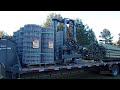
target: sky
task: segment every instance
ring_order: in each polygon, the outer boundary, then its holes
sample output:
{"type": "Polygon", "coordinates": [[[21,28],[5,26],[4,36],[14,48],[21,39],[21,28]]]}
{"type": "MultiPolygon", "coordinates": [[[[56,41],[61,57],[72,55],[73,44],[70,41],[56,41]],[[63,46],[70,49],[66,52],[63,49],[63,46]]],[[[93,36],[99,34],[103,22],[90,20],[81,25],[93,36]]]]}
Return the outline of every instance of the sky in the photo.
{"type": "Polygon", "coordinates": [[[13,35],[13,31],[14,32],[20,29],[20,27],[22,27],[26,24],[35,24],[40,25],[44,23],[46,19],[46,17],[50,14],[48,13],[53,13],[62,14],[60,15],[64,18],[69,18],[74,19],[78,18],[82,20],[84,25],[85,24],[86,24],[90,27],[88,28],[92,28],[95,33],[96,36],[99,41],[99,36],[101,31],[106,28],[107,29],[111,32],[112,36],[114,36],[113,40],[116,41],[118,40],[118,35],[120,32],[120,11],[0,11],[0,32],[1,30],[3,31],[9,34],[9,35],[13,35]]]}

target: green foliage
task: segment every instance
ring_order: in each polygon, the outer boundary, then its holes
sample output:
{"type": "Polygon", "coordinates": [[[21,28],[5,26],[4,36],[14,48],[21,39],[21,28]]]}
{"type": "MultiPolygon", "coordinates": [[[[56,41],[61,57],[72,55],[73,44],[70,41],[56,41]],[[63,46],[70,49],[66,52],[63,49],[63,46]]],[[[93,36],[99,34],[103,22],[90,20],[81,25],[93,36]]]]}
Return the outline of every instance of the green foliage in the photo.
{"type": "Polygon", "coordinates": [[[81,25],[77,27],[77,40],[79,45],[88,45],[92,43],[97,42],[96,36],[95,35],[92,29],[90,29],[88,25],[84,25],[82,21],[83,20],[77,19],[76,19],[80,24],[81,25]]]}
{"type": "MultiPolygon", "coordinates": [[[[76,19],[80,24],[81,25],[77,27],[77,36],[76,34],[77,41],[79,45],[89,45],[90,43],[97,42],[96,36],[95,35],[92,29],[90,29],[88,25],[84,25],[82,21],[82,19],[81,21],[78,17],[78,19],[76,19]]],[[[50,13],[47,17],[45,22],[44,25],[46,27],[50,27],[51,23],[51,19],[54,18],[61,18],[63,17],[59,14],[54,13],[50,13]]],[[[64,27],[63,24],[59,23],[57,25],[57,31],[63,30],[64,27]]]]}
{"type": "Polygon", "coordinates": [[[117,41],[117,45],[120,46],[120,33],[118,34],[119,40],[117,41]]]}
{"type": "Polygon", "coordinates": [[[102,34],[100,36],[103,40],[105,43],[109,43],[112,44],[112,41],[113,37],[111,36],[111,32],[107,29],[106,28],[104,29],[103,30],[100,34],[102,34]]]}
{"type": "Polygon", "coordinates": [[[88,35],[88,39],[89,43],[93,43],[98,41],[97,40],[95,34],[92,29],[90,29],[87,31],[88,35]]]}
{"type": "Polygon", "coordinates": [[[4,33],[3,31],[0,31],[0,38],[3,37],[4,33]]]}
{"type": "MultiPolygon", "coordinates": [[[[46,27],[50,27],[51,25],[51,20],[52,18],[56,18],[61,19],[63,17],[59,14],[54,13],[50,13],[47,17],[45,22],[44,25],[46,27]]],[[[63,24],[62,23],[58,23],[57,26],[57,31],[59,31],[63,30],[63,24]]]]}
{"type": "Polygon", "coordinates": [[[44,25],[46,27],[50,27],[51,23],[51,19],[55,17],[56,15],[56,13],[50,13],[47,17],[45,22],[44,25]]]}
{"type": "Polygon", "coordinates": [[[13,36],[9,36],[6,32],[2,31],[0,31],[0,38],[4,38],[2,37],[11,39],[12,37],[13,36]]]}

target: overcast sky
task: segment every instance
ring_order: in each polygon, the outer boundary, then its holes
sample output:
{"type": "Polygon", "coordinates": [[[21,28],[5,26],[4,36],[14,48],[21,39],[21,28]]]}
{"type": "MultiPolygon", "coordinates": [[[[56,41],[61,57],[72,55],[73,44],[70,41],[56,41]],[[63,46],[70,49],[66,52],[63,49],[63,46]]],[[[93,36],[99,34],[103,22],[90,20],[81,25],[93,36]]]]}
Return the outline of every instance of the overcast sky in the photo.
{"type": "Polygon", "coordinates": [[[101,31],[105,28],[109,29],[112,34],[114,37],[114,41],[118,40],[118,33],[120,33],[120,11],[0,11],[0,30],[2,30],[6,32],[10,35],[13,35],[13,32],[18,30],[20,30],[18,29],[26,24],[36,24],[40,25],[44,22],[45,22],[46,17],[50,14],[49,13],[53,12],[54,13],[60,14],[64,17],[62,18],[69,18],[74,19],[78,18],[82,19],[83,23],[88,25],[91,29],[92,28],[95,33],[95,34],[99,41],[99,36],[101,31]]]}

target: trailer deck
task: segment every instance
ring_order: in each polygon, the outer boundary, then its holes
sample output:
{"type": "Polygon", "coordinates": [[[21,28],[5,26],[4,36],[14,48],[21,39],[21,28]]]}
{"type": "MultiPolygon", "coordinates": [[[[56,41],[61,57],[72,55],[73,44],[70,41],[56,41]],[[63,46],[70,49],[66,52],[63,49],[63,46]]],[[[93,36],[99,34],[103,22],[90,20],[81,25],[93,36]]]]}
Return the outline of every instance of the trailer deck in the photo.
{"type": "Polygon", "coordinates": [[[29,67],[23,68],[21,68],[20,73],[21,74],[31,72],[38,72],[51,71],[60,70],[67,69],[65,70],[69,69],[78,68],[79,69],[92,67],[97,66],[95,67],[110,65],[116,64],[120,64],[120,61],[110,62],[97,61],[91,60],[77,60],[79,59],[75,60],[75,62],[67,65],[57,65],[45,66],[35,67],[31,67],[27,68],[29,67]]]}

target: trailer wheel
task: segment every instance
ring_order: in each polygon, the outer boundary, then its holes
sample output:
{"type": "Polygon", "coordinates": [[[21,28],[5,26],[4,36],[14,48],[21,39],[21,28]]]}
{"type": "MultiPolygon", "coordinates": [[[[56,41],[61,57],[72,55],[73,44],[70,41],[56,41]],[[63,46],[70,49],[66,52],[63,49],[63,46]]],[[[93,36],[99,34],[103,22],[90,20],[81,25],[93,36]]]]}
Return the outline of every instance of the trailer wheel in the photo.
{"type": "Polygon", "coordinates": [[[119,73],[119,69],[118,65],[113,65],[111,68],[111,73],[113,77],[117,76],[119,73]]]}

